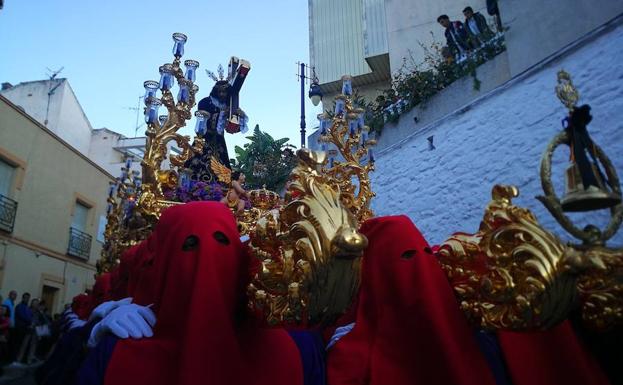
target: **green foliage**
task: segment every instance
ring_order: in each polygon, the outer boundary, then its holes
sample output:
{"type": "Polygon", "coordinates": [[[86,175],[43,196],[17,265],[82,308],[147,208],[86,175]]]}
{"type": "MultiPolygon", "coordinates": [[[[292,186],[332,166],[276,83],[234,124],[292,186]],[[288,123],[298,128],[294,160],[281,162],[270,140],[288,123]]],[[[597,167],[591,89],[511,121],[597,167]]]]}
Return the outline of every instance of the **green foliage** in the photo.
{"type": "Polygon", "coordinates": [[[278,192],[283,188],[291,171],[296,165],[296,157],[292,149],[294,146],[287,144],[289,138],[284,138],[275,140],[269,133],[260,131],[259,125],[256,125],[251,136],[246,137],[251,141],[243,145],[243,147],[237,146],[235,148],[236,159],[232,159],[232,165],[233,169],[241,171],[245,174],[247,189],[260,188],[265,184],[267,189],[278,192]]]}
{"type": "Polygon", "coordinates": [[[502,36],[498,36],[490,41],[463,61],[457,62],[452,59],[447,59],[442,56],[442,45],[434,43],[429,47],[422,46],[425,52],[425,58],[423,63],[415,63],[413,58],[403,60],[403,66],[393,78],[391,88],[385,91],[372,102],[361,102],[366,111],[365,120],[371,131],[380,135],[384,126],[387,122],[396,122],[403,113],[411,110],[414,106],[423,105],[433,96],[457,80],[470,75],[473,79],[473,89],[479,91],[481,83],[477,76],[477,67],[494,57],[505,50],[505,44],[502,36]]]}

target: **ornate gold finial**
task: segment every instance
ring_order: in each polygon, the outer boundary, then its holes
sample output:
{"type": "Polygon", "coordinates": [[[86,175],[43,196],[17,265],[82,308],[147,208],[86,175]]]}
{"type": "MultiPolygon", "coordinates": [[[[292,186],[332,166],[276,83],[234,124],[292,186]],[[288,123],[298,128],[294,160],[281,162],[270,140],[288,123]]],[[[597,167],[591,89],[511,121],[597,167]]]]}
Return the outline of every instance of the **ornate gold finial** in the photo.
{"type": "Polygon", "coordinates": [[[558,97],[570,111],[569,117],[565,118],[566,125],[563,130],[556,135],[548,145],[541,159],[540,175],[544,196],[536,196],[545,206],[563,228],[573,236],[583,241],[584,245],[601,246],[616,233],[623,220],[623,208],[620,183],[616,170],[604,151],[591,139],[586,127],[592,118],[589,105],[574,107],[580,95],[571,82],[571,76],[561,69],[558,73],[558,85],[555,90],[558,97]],[[570,163],[567,169],[565,194],[562,199],[558,198],[552,182],[552,159],[554,151],[561,145],[567,145],[571,151],[570,163]],[[593,225],[586,226],[582,229],[578,228],[564,212],[569,211],[589,211],[606,208],[611,208],[611,220],[603,231],[593,225]]]}
{"type": "Polygon", "coordinates": [[[558,71],[558,83],[555,89],[556,94],[559,99],[568,110],[572,111],[576,105],[579,99],[579,91],[575,87],[572,82],[570,74],[563,70],[558,71]]]}

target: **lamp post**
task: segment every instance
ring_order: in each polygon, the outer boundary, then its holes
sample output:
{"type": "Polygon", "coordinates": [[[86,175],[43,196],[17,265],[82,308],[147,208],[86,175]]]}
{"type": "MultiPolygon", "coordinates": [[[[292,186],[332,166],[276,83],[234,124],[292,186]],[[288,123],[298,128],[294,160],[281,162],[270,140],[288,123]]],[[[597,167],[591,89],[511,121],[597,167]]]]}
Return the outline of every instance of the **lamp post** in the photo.
{"type": "Polygon", "coordinates": [[[305,92],[305,80],[311,80],[310,88],[308,95],[314,106],[317,106],[320,102],[323,96],[320,87],[319,82],[316,76],[314,67],[310,67],[304,63],[300,62],[297,63],[298,69],[298,75],[301,86],[301,118],[300,122],[301,144],[301,148],[305,148],[306,134],[305,111],[305,102],[304,98],[305,92]],[[311,69],[311,77],[306,74],[308,69],[311,69]]]}

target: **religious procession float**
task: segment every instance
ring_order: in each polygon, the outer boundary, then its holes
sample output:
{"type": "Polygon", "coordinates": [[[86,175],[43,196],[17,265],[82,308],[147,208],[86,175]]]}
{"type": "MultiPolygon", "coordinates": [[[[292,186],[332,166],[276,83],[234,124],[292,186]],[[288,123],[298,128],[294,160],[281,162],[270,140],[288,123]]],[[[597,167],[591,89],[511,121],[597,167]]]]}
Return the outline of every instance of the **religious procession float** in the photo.
{"type": "Polygon", "coordinates": [[[544,149],[540,171],[544,195],[537,197],[577,242],[566,243],[542,226],[530,210],[512,204],[519,191],[515,186],[494,185],[479,228],[455,233],[440,245],[431,247],[406,216],[377,217],[369,207],[374,195],[369,174],[374,171],[373,141],[363,118],[363,110],[353,104],[351,78],[345,77],[331,118],[320,123],[320,140],[333,148],[333,153],[300,149],[296,154],[298,161],[282,194],[264,188],[248,191],[228,160],[223,134],[245,131],[248,118],[238,105],[238,94],[250,70],[249,62],[234,57],[212,77],[216,82],[209,95],[197,103],[195,139],[177,133],[192,117],[199,89],[195,83],[198,61],[182,59],[186,36],[174,33],[174,61],[160,67],[160,81],[145,81],[146,149],[139,173],[130,171],[130,160],[110,190],[106,239],[93,296],[106,280],[111,291],[98,302],[115,303],[101,322],[128,305],[116,303],[129,296],[137,314],[149,307],[154,332],[133,334],[104,327],[116,339],[104,366],[93,364],[92,351],[85,360],[97,368],[99,383],[114,384],[606,384],[621,380],[622,351],[620,333],[623,320],[623,249],[610,249],[606,243],[617,231],[623,219],[620,182],[609,158],[589,136],[590,106],[577,106],[579,95],[568,72],[559,71],[556,94],[568,109],[563,128],[544,149]],[[559,146],[570,149],[564,197],[557,197],[552,179],[552,155],[559,146]],[[578,228],[566,213],[595,210],[609,208],[612,218],[604,230],[592,225],[578,228]],[[181,151],[177,154],[168,152],[172,141],[181,151]]]}

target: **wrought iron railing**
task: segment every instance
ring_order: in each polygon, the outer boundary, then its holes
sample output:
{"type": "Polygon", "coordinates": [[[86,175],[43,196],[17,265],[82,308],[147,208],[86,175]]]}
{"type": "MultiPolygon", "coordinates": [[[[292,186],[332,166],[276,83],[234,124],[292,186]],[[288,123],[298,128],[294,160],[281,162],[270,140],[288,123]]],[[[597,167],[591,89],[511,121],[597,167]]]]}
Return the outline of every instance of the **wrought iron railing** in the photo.
{"type": "Polygon", "coordinates": [[[16,214],[18,203],[15,201],[1,194],[0,195],[0,230],[2,230],[11,233],[13,230],[16,214]]]}
{"type": "Polygon", "coordinates": [[[73,256],[81,258],[88,260],[89,258],[92,239],[91,235],[83,232],[72,227],[70,227],[69,232],[69,241],[67,254],[73,256]]]}

